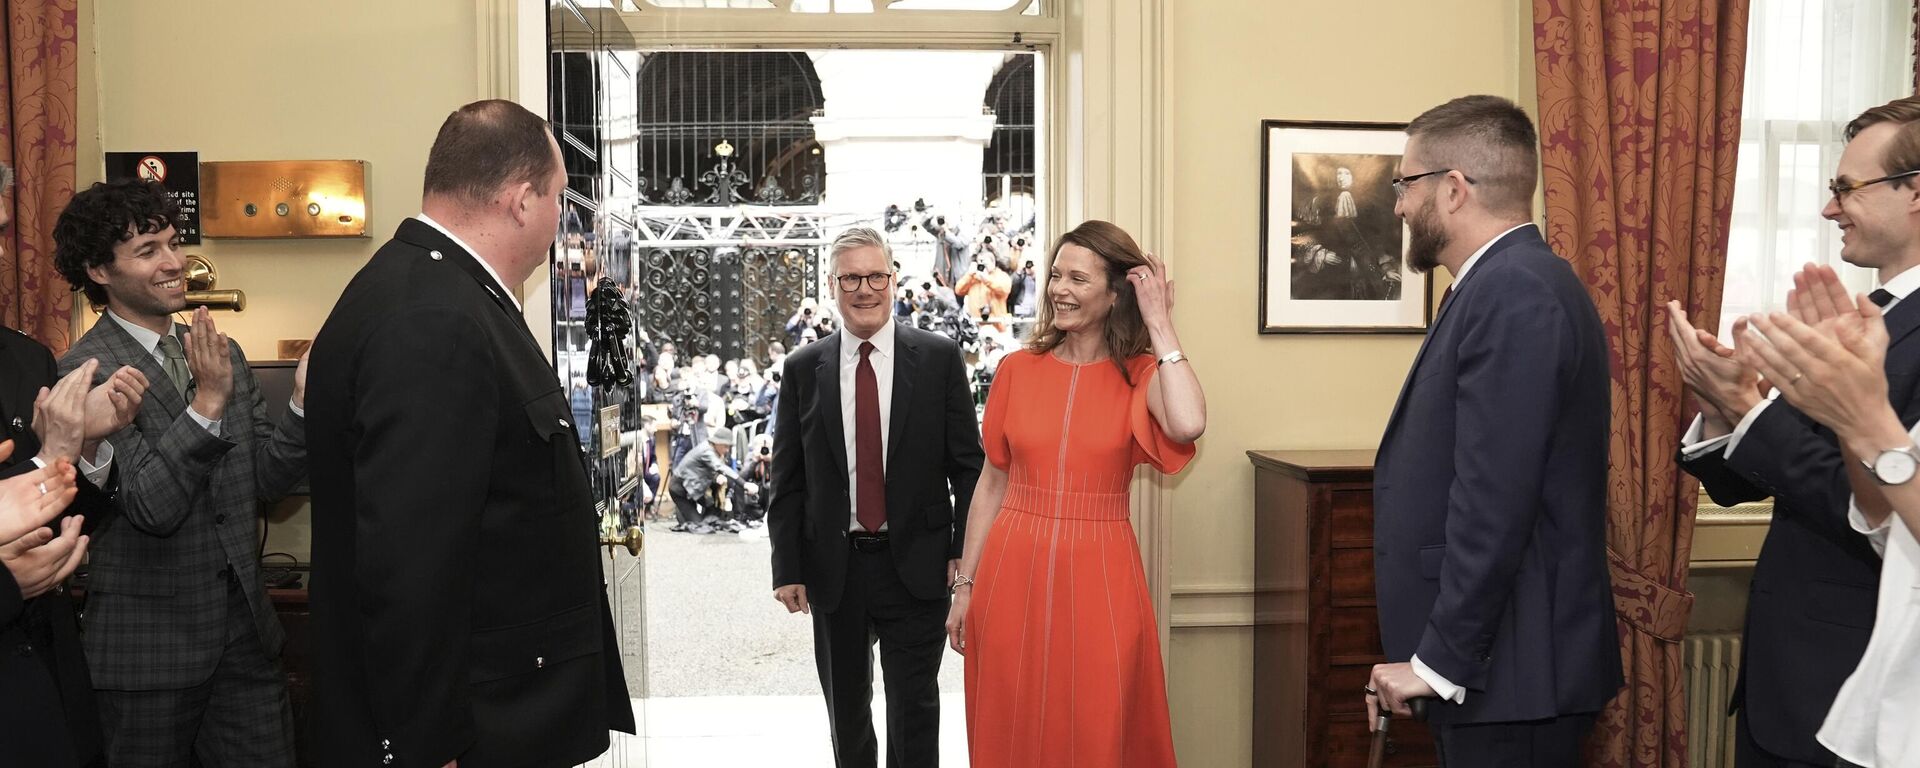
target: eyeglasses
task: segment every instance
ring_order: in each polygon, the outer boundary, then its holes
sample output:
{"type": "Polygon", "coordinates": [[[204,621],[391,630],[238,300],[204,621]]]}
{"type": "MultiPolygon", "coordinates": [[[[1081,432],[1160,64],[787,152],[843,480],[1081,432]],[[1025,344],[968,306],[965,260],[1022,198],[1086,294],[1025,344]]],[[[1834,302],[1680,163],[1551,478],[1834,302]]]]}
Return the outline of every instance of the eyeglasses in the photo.
{"type": "Polygon", "coordinates": [[[1859,182],[1847,183],[1837,179],[1830,180],[1828,187],[1835,201],[1844,200],[1846,195],[1862,188],[1876,184],[1912,177],[1920,174],[1920,170],[1913,170],[1859,182]]]}
{"type": "MultiPolygon", "coordinates": [[[[1440,169],[1391,179],[1391,185],[1397,197],[1403,197],[1413,182],[1428,177],[1452,172],[1455,169],[1440,169]]],[[[1478,183],[1473,179],[1462,172],[1462,178],[1470,184],[1478,183]]]]}
{"type": "Polygon", "coordinates": [[[862,275],[858,274],[844,274],[835,276],[841,291],[851,293],[859,290],[863,281],[871,289],[876,291],[885,290],[893,279],[894,273],[890,272],[881,272],[862,275]]]}

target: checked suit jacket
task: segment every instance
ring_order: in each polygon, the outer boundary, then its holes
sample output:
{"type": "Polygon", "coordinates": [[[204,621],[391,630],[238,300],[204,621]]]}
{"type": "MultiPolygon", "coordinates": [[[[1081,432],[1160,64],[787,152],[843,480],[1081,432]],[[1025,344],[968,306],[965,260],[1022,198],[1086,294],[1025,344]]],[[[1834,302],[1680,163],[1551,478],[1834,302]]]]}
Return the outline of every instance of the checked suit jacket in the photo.
{"type": "MultiPolygon", "coordinates": [[[[225,646],[228,578],[238,578],[265,653],[277,657],[285,636],[260,579],[257,521],[264,503],[280,499],[305,473],[304,425],[285,402],[265,404],[239,345],[229,342],[234,383],[218,437],[201,427],[187,411],[188,399],[176,391],[160,364],[113,319],[104,316],[59,361],[62,374],[98,357],[100,382],[124,364],[138,368],[151,383],[132,425],[109,438],[119,483],[120,515],[97,531],[91,546],[83,641],[96,689],[139,691],[187,688],[210,679],[225,646]]],[[[175,334],[189,330],[176,324],[175,334]]]]}

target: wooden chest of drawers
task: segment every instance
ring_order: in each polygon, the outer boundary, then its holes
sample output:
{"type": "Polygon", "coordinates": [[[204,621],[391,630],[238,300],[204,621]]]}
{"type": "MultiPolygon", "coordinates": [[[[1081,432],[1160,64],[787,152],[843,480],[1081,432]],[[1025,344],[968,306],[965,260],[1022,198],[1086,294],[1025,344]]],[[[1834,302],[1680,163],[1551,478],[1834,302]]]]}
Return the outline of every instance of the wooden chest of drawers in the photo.
{"type": "MultiPolygon", "coordinates": [[[[1369,742],[1362,690],[1373,664],[1383,661],[1375,604],[1372,564],[1372,451],[1249,451],[1255,470],[1255,585],[1253,755],[1255,766],[1362,768],[1368,756],[1369,742]]],[[[1438,766],[1427,725],[1402,719],[1392,725],[1387,765],[1402,768],[1438,766]]]]}

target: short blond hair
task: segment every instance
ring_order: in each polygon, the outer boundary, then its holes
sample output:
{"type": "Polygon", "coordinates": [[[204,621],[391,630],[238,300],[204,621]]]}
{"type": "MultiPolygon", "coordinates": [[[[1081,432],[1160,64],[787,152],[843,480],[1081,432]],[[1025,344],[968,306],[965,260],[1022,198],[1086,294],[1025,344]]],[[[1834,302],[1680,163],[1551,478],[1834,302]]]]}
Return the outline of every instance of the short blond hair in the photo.
{"type": "Polygon", "coordinates": [[[844,252],[858,248],[869,247],[880,248],[891,269],[893,258],[890,246],[882,234],[871,227],[853,227],[841,233],[829,246],[829,271],[837,274],[838,257],[844,252]]]}

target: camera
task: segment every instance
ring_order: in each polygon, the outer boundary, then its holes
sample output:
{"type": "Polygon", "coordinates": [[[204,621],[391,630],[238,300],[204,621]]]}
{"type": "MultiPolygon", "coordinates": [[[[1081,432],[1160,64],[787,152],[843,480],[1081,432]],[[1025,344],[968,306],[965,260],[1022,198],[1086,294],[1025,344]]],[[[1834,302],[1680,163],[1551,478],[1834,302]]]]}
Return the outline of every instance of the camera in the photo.
{"type": "Polygon", "coordinates": [[[760,456],[770,456],[770,447],[762,446],[759,450],[760,456]]]}

